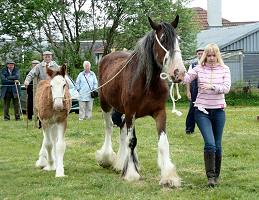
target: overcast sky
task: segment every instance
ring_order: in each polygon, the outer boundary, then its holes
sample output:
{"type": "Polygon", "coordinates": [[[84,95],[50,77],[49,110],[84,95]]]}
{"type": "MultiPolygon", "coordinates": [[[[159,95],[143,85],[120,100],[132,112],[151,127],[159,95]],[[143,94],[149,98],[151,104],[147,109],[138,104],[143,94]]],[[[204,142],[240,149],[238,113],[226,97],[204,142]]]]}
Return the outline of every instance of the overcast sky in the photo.
{"type": "MultiPolygon", "coordinates": [[[[228,20],[233,22],[242,21],[259,21],[259,0],[222,0],[222,17],[228,20]]],[[[188,5],[186,6],[191,7],[199,7],[203,8],[207,10],[207,0],[194,0],[188,5]]]]}

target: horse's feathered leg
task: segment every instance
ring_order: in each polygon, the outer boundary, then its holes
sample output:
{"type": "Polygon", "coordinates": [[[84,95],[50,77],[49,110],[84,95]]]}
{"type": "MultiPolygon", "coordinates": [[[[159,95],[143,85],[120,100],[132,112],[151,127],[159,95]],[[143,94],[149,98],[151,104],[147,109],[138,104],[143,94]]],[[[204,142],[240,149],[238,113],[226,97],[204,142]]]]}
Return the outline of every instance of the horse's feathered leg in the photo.
{"type": "Polygon", "coordinates": [[[135,132],[135,129],[133,124],[133,120],[131,120],[127,121],[127,115],[126,117],[127,135],[128,135],[126,144],[128,149],[127,151],[127,155],[124,165],[122,173],[122,177],[126,180],[131,181],[139,180],[140,179],[138,163],[138,159],[137,155],[135,151],[135,148],[137,144],[137,140],[135,132]]]}
{"type": "Polygon", "coordinates": [[[120,128],[120,139],[119,148],[116,159],[115,163],[113,167],[116,171],[122,171],[123,169],[124,164],[127,156],[127,139],[126,141],[127,137],[127,132],[126,123],[124,123],[123,127],[120,128]]]}
{"type": "Polygon", "coordinates": [[[165,110],[162,110],[154,117],[156,121],[157,128],[159,137],[158,146],[158,165],[161,170],[161,176],[160,185],[166,186],[169,187],[177,187],[181,186],[181,180],[178,176],[176,171],[176,167],[174,165],[171,161],[170,157],[169,144],[165,130],[166,118],[165,110]]]}
{"type": "Polygon", "coordinates": [[[55,153],[56,161],[56,177],[65,177],[64,170],[63,160],[66,147],[65,138],[65,133],[66,125],[67,121],[64,121],[64,122],[56,124],[56,131],[57,135],[56,142],[56,149],[55,153]]]}
{"type": "Polygon", "coordinates": [[[107,167],[112,166],[116,157],[116,155],[112,148],[112,132],[113,124],[111,118],[111,111],[109,112],[103,112],[105,123],[105,139],[101,149],[96,151],[96,159],[99,164],[104,167],[107,167]]]}

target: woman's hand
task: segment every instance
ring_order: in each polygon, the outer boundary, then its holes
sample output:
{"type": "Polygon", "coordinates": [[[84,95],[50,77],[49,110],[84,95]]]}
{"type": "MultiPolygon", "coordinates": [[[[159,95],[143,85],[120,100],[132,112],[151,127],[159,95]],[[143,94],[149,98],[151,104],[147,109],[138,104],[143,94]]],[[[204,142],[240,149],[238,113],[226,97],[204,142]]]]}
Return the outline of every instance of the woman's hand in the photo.
{"type": "Polygon", "coordinates": [[[204,90],[215,90],[215,86],[214,86],[211,84],[209,84],[201,83],[200,86],[201,89],[204,90]]]}

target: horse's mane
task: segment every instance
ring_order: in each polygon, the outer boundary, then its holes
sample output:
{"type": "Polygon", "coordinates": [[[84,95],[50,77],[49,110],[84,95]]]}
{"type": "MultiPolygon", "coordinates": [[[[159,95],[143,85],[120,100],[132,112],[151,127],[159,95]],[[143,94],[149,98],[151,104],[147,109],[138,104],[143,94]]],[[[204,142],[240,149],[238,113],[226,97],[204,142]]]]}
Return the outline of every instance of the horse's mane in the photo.
{"type": "MultiPolygon", "coordinates": [[[[133,53],[134,54],[136,54],[138,60],[137,67],[137,71],[138,72],[134,73],[133,80],[133,82],[138,79],[139,76],[144,73],[146,77],[145,89],[149,89],[154,73],[155,69],[156,70],[160,73],[162,69],[163,66],[158,64],[155,60],[154,57],[153,47],[155,40],[155,31],[150,31],[152,32],[147,33],[144,37],[139,40],[137,44],[133,53]]],[[[166,40],[162,43],[165,47],[170,53],[170,57],[171,57],[174,51],[176,33],[174,29],[171,24],[162,22],[160,25],[161,25],[165,39],[166,40]]]]}

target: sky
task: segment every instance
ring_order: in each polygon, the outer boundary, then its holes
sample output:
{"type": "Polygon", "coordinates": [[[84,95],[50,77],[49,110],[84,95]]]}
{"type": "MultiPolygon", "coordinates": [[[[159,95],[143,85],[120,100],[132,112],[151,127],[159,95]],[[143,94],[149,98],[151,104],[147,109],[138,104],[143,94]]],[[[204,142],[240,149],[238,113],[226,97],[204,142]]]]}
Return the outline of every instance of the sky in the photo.
{"type": "MultiPolygon", "coordinates": [[[[232,22],[252,21],[259,21],[259,0],[222,0],[222,18],[224,18],[232,22]]],[[[207,0],[193,0],[190,4],[186,5],[189,7],[200,7],[207,10],[207,0]]]]}

